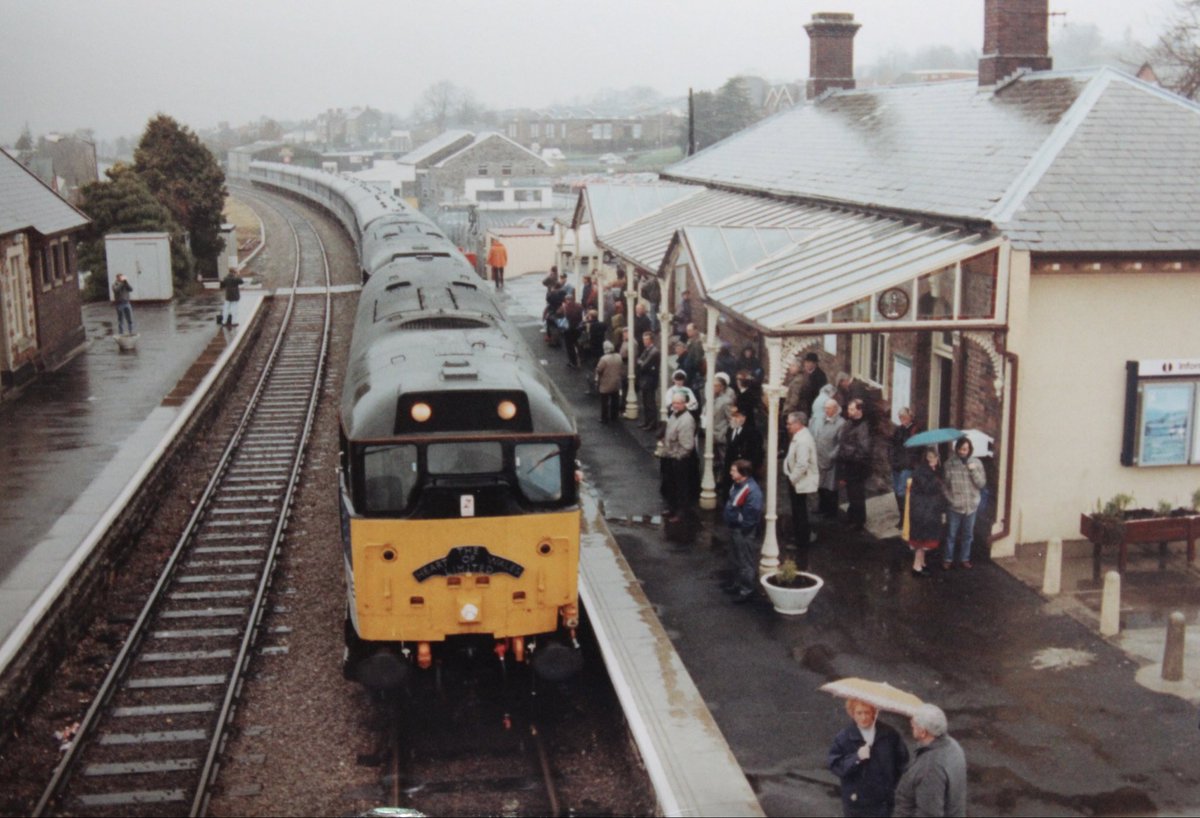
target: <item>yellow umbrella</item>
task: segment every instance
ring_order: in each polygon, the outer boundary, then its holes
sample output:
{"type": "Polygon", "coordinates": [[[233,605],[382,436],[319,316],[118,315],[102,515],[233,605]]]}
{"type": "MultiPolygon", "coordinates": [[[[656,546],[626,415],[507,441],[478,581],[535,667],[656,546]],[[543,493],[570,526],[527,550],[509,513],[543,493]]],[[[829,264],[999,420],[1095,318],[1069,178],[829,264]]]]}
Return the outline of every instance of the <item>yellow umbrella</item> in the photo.
{"type": "Polygon", "coordinates": [[[911,717],[923,703],[917,696],[894,687],[885,682],[877,682],[854,677],[848,677],[822,685],[819,689],[840,698],[859,699],[881,710],[903,714],[911,717]]]}

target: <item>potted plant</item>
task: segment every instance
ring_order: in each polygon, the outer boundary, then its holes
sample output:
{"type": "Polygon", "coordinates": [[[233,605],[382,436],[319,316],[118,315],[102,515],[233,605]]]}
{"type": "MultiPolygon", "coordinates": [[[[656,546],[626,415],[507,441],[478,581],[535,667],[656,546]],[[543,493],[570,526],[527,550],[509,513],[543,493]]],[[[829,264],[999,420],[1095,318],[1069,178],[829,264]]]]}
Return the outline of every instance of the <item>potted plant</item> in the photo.
{"type": "Polygon", "coordinates": [[[824,583],[822,579],[815,574],[799,571],[794,560],[788,559],[783,562],[777,571],[764,575],[760,580],[775,610],[781,614],[790,615],[804,614],[824,583]]]}
{"type": "MultiPolygon", "coordinates": [[[[1119,493],[1101,506],[1098,500],[1095,512],[1081,515],[1080,532],[1094,544],[1094,557],[1098,560],[1104,546],[1118,546],[1118,570],[1123,573],[1126,569],[1127,548],[1130,543],[1159,543],[1164,553],[1168,542],[1186,540],[1188,563],[1195,559],[1195,541],[1200,535],[1200,515],[1194,510],[1175,510],[1166,502],[1160,503],[1158,510],[1146,509],[1129,509],[1134,497],[1119,493]]],[[[1193,497],[1193,507],[1200,499],[1200,490],[1193,497]]]]}

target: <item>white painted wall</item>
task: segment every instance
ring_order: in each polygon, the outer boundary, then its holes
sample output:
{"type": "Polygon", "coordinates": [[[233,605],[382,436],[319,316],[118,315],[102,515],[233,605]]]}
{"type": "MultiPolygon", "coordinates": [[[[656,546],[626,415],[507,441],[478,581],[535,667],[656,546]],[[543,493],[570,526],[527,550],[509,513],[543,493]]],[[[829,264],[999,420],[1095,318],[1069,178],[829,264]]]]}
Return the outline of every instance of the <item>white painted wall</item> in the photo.
{"type": "Polygon", "coordinates": [[[1013,501],[1013,542],[1039,542],[1054,536],[1078,540],[1079,513],[1091,511],[1097,501],[1123,492],[1134,495],[1138,505],[1152,507],[1162,500],[1186,505],[1200,484],[1200,466],[1141,468],[1120,465],[1125,396],[1125,361],[1143,359],[1200,358],[1200,323],[1196,320],[1200,298],[1200,271],[1177,272],[1137,271],[1087,273],[1025,273],[1022,257],[1014,261],[1009,349],[1020,356],[1015,438],[1013,501]]]}

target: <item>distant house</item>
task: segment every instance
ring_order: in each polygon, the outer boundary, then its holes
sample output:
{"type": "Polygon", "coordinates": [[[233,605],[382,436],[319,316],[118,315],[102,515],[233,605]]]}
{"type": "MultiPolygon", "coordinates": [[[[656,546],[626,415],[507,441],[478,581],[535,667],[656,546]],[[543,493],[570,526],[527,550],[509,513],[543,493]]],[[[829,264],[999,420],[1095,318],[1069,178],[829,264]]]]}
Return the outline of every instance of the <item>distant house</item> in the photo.
{"type": "Polygon", "coordinates": [[[595,154],[609,152],[650,150],[678,144],[686,127],[686,116],[681,105],[667,105],[655,110],[633,114],[570,109],[560,110],[520,111],[513,114],[503,128],[507,137],[524,146],[541,150],[554,147],[568,154],[595,154]]]}
{"type": "Polygon", "coordinates": [[[81,188],[85,185],[98,180],[98,167],[95,144],[75,136],[56,134],[49,134],[39,138],[28,165],[45,183],[71,203],[78,205],[81,200],[81,188]]]}
{"type": "Polygon", "coordinates": [[[39,370],[57,367],[78,352],[86,341],[76,266],[76,244],[89,219],[8,154],[0,150],[0,396],[33,378],[39,370]]]}
{"type": "Polygon", "coordinates": [[[405,196],[404,190],[412,190],[415,182],[415,169],[411,166],[392,160],[376,159],[370,168],[352,171],[350,175],[372,186],[391,194],[398,196],[405,196]]]}
{"type": "Polygon", "coordinates": [[[414,191],[405,191],[405,196],[416,195],[423,209],[446,204],[467,202],[467,179],[475,180],[472,189],[479,189],[479,180],[493,180],[490,189],[502,187],[516,179],[545,175],[552,166],[541,157],[499,133],[487,132],[477,134],[463,130],[449,130],[429,141],[397,160],[401,164],[413,166],[415,173],[414,191]]]}

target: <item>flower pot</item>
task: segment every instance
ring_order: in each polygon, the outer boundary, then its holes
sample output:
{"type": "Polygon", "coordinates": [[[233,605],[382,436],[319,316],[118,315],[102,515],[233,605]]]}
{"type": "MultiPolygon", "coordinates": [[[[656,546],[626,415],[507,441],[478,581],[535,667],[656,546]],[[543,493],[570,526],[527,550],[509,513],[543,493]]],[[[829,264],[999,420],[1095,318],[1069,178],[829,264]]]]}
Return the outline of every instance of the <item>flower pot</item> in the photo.
{"type": "Polygon", "coordinates": [[[824,584],[822,579],[817,575],[805,572],[799,572],[799,576],[808,578],[813,584],[807,587],[792,588],[777,586],[768,581],[777,574],[773,573],[762,576],[760,580],[775,610],[783,615],[798,615],[806,613],[808,607],[824,584]]]}
{"type": "Polygon", "coordinates": [[[120,351],[131,351],[136,349],[139,336],[136,334],[124,334],[120,335],[115,335],[114,337],[120,351]]]}

